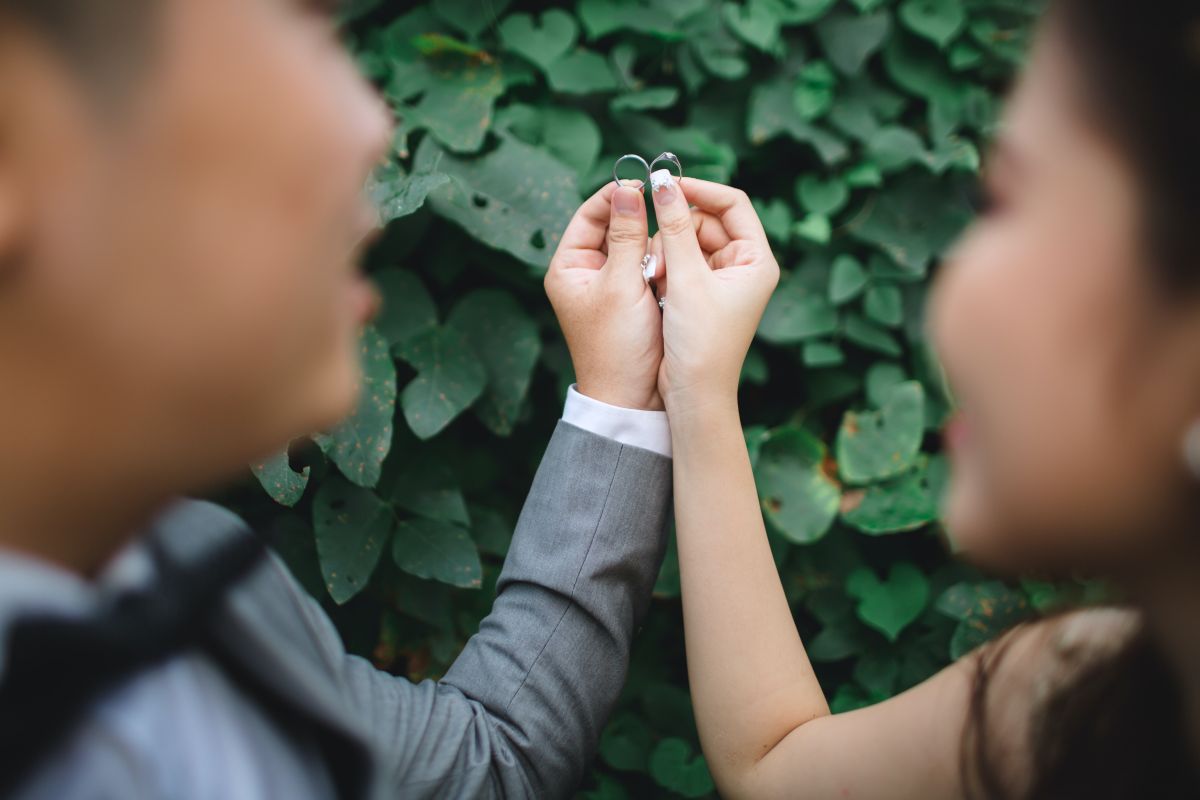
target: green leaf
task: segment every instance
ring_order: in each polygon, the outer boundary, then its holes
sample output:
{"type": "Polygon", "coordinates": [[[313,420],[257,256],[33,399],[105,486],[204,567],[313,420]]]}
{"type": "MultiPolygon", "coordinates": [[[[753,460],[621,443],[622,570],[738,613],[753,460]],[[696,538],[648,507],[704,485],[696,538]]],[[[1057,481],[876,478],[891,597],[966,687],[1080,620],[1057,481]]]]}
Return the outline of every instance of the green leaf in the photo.
{"type": "Polygon", "coordinates": [[[849,191],[843,182],[835,177],[824,180],[813,174],[809,174],[801,177],[797,182],[797,194],[801,203],[809,212],[824,215],[828,217],[834,215],[844,207],[849,198],[849,191]]]}
{"type": "Polygon", "coordinates": [[[506,49],[518,53],[548,72],[552,64],[567,54],[576,41],[578,34],[578,26],[571,14],[559,9],[552,9],[543,13],[537,25],[531,15],[523,13],[512,14],[501,22],[498,30],[501,41],[506,49]]]}
{"type": "Polygon", "coordinates": [[[797,141],[812,145],[825,164],[833,164],[844,160],[849,152],[844,142],[836,136],[804,119],[795,105],[793,95],[796,87],[791,79],[784,76],[758,85],[751,90],[749,107],[746,116],[746,135],[752,145],[762,145],[784,132],[797,141]]]}
{"type": "Polygon", "coordinates": [[[950,658],[956,659],[993,638],[1016,623],[1032,615],[1034,611],[1024,594],[1009,588],[999,580],[977,583],[960,583],[950,587],[939,597],[935,605],[938,611],[960,622],[950,642],[950,658]]]}
{"type": "Polygon", "coordinates": [[[644,110],[670,108],[678,101],[679,91],[676,87],[655,87],[615,96],[609,104],[613,111],[629,110],[644,110]]]}
{"type": "Polygon", "coordinates": [[[857,314],[851,312],[845,314],[842,321],[843,327],[843,335],[850,341],[864,348],[887,356],[896,357],[901,355],[902,349],[893,335],[885,329],[873,324],[857,314]]]}
{"type": "Polygon", "coordinates": [[[793,95],[793,103],[801,118],[809,121],[817,119],[827,113],[834,104],[836,79],[833,72],[825,62],[812,62],[800,70],[793,95]]]}
{"type": "Polygon", "coordinates": [[[458,303],[447,320],[448,327],[458,330],[479,357],[487,373],[487,389],[475,409],[481,420],[495,433],[506,436],[512,432],[518,414],[528,391],[533,371],[542,349],[536,323],[531,319],[508,292],[484,289],[469,294],[458,303]]]}
{"type": "Polygon", "coordinates": [[[830,334],[837,330],[837,314],[826,297],[810,289],[800,272],[796,271],[784,277],[768,303],[761,320],[757,335],[764,341],[779,345],[793,343],[830,334]]]}
{"type": "Polygon", "coordinates": [[[684,740],[672,737],[661,740],[651,754],[649,769],[651,775],[659,785],[686,798],[695,798],[704,796],[712,792],[715,787],[703,755],[694,755],[692,747],[684,740]]]}
{"type": "Polygon", "coordinates": [[[832,224],[829,218],[823,214],[809,214],[802,220],[796,222],[793,226],[793,233],[802,238],[821,244],[828,243],[832,235],[832,224]]]}
{"type": "Polygon", "coordinates": [[[774,528],[791,541],[800,544],[809,544],[823,537],[828,531],[838,513],[840,491],[837,483],[825,474],[823,467],[827,450],[822,442],[800,428],[784,428],[773,432],[761,446],[755,471],[757,486],[764,515],[774,528]]]}
{"type": "Polygon", "coordinates": [[[938,501],[924,468],[916,468],[896,479],[872,485],[866,488],[847,491],[841,500],[841,518],[849,525],[865,533],[874,535],[895,533],[917,529],[936,519],[938,512],[938,501]]]}
{"type": "Polygon", "coordinates": [[[308,483],[311,468],[306,466],[299,474],[292,470],[289,463],[287,447],[250,466],[252,471],[266,492],[279,504],[289,507],[294,506],[302,496],[308,483]]]}
{"type": "Polygon", "coordinates": [[[764,52],[771,52],[779,43],[780,21],[773,4],[766,0],[748,0],[742,5],[728,1],[722,5],[722,13],[727,26],[742,40],[764,52]]]}
{"type": "Polygon", "coordinates": [[[413,432],[421,439],[428,439],[435,435],[480,397],[487,382],[486,370],[461,333],[450,328],[436,328],[406,342],[398,348],[398,355],[415,368],[418,374],[405,388],[401,394],[401,404],[405,418],[413,432]]]}
{"type": "Polygon", "coordinates": [[[468,526],[471,521],[460,486],[450,469],[442,462],[420,459],[409,466],[395,481],[390,498],[395,505],[417,515],[434,520],[468,526]]]}
{"type": "Polygon", "coordinates": [[[380,221],[384,224],[414,213],[422,207],[429,193],[443,186],[451,179],[443,174],[434,172],[395,177],[390,180],[372,187],[372,193],[375,197],[380,213],[380,221]]]}
{"type": "Polygon", "coordinates": [[[575,170],[578,175],[586,174],[593,166],[601,150],[602,144],[601,132],[590,116],[576,109],[561,107],[551,107],[543,110],[542,119],[542,138],[544,146],[561,161],[575,170]]]}
{"type": "Polygon", "coordinates": [[[836,305],[840,305],[853,299],[861,293],[867,284],[867,276],[866,272],[858,260],[849,255],[841,255],[836,258],[832,266],[829,287],[829,301],[836,305]]]}
{"type": "Polygon", "coordinates": [[[363,329],[360,341],[360,365],[359,402],[355,412],[327,433],[314,434],[312,438],[348,479],[362,487],[374,487],[379,481],[382,463],[390,451],[393,433],[393,418],[396,401],[396,370],[390,354],[388,342],[374,327],[367,325],[363,329]]]}
{"type": "Polygon", "coordinates": [[[924,432],[924,389],[918,381],[908,381],[894,388],[884,406],[876,412],[846,412],[838,434],[836,447],[839,469],[843,479],[852,484],[864,484],[896,476],[906,471],[913,463],[919,451],[924,432]]]}
{"type": "Polygon", "coordinates": [[[653,742],[650,731],[644,722],[636,715],[627,712],[617,715],[605,729],[599,742],[599,753],[605,763],[616,770],[644,772],[647,768],[653,742]]]}
{"type": "Polygon", "coordinates": [[[882,361],[872,365],[866,372],[866,393],[869,403],[876,408],[882,408],[886,403],[893,389],[900,384],[906,381],[908,377],[906,372],[900,365],[893,362],[882,361]]]}
{"type": "Polygon", "coordinates": [[[437,311],[432,298],[420,279],[414,272],[392,268],[372,274],[371,278],[379,288],[383,297],[383,307],[373,324],[392,346],[401,344],[418,335],[437,326],[437,311]]]}
{"type": "Polygon", "coordinates": [[[906,0],[900,6],[899,15],[902,22],[912,31],[931,40],[943,48],[947,45],[962,31],[966,21],[966,12],[960,0],[906,0]]]}
{"type": "Polygon", "coordinates": [[[511,0],[431,0],[430,6],[440,19],[473,39],[495,23],[508,5],[511,0]]]}
{"type": "Polygon", "coordinates": [[[823,341],[804,342],[802,353],[802,361],[806,367],[819,368],[838,366],[845,362],[845,355],[843,351],[838,345],[823,341]]]}
{"type": "Polygon", "coordinates": [[[971,217],[970,208],[939,180],[921,173],[909,173],[890,183],[865,210],[850,230],[860,240],[877,245],[897,264],[920,274],[924,272],[935,255],[940,254],[956,237],[971,217]]]}
{"type": "Polygon", "coordinates": [[[878,130],[868,141],[866,150],[869,157],[885,173],[898,171],[912,164],[922,164],[927,162],[927,156],[923,143],[918,135],[908,128],[891,126],[878,130]]]}
{"type": "Polygon", "coordinates": [[[392,543],[392,555],[397,566],[402,570],[417,577],[435,580],[457,587],[474,589],[481,587],[482,571],[477,549],[464,528],[450,523],[418,517],[400,522],[396,525],[392,543]]]}
{"type": "Polygon", "coordinates": [[[393,516],[390,508],[371,491],[331,475],[325,479],[314,496],[312,514],[318,555],[326,589],[338,605],[347,602],[365,587],[375,569],[393,525],[393,516]]]}
{"type": "MultiPolygon", "coordinates": [[[[414,105],[403,108],[404,123],[409,130],[426,129],[443,145],[453,151],[463,153],[475,152],[481,147],[492,120],[494,102],[506,90],[499,66],[474,59],[458,58],[440,58],[421,66],[425,71],[415,88],[423,90],[420,100],[414,105]]],[[[437,171],[418,169],[414,173],[437,171]]]]}
{"type": "Polygon", "coordinates": [[[857,614],[864,623],[882,633],[890,641],[896,641],[902,631],[918,618],[924,610],[929,600],[929,582],[923,573],[911,563],[901,562],[893,565],[886,581],[881,581],[869,567],[860,567],[848,577],[846,585],[847,593],[858,599],[857,614]]]}
{"type": "Polygon", "coordinates": [[[459,158],[443,151],[429,138],[422,140],[415,157],[418,167],[439,160],[440,169],[457,179],[431,196],[430,201],[437,213],[454,221],[470,235],[489,245],[509,252],[527,263],[544,271],[563,231],[581,202],[574,173],[555,158],[510,136],[502,136],[499,147],[486,155],[474,159],[459,158]]]}
{"type": "Polygon", "coordinates": [[[880,49],[890,32],[890,16],[885,12],[860,16],[847,13],[832,14],[822,20],[817,26],[817,34],[830,62],[844,74],[855,75],[860,72],[870,56],[880,49]]]}
{"type": "Polygon", "coordinates": [[[777,198],[767,203],[755,197],[753,204],[766,232],[771,239],[785,245],[790,237],[792,221],[792,211],[786,202],[777,198]]]}
{"type": "Polygon", "coordinates": [[[547,72],[551,87],[557,92],[579,94],[614,91],[620,88],[608,62],[601,54],[580,49],[552,63],[547,72]]]}
{"type": "Polygon", "coordinates": [[[893,285],[873,285],[867,291],[864,303],[864,310],[869,318],[881,324],[891,327],[898,327],[903,323],[904,319],[902,295],[899,288],[893,285]]]}

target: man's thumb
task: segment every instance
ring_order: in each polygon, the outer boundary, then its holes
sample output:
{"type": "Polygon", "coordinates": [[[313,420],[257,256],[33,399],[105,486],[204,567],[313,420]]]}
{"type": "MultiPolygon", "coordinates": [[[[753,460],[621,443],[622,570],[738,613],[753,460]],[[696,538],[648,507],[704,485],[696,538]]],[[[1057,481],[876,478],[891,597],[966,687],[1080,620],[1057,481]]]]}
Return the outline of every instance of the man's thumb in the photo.
{"type": "Polygon", "coordinates": [[[615,273],[622,278],[627,273],[641,281],[642,259],[646,252],[648,240],[648,223],[642,192],[629,186],[622,186],[613,191],[609,226],[607,238],[608,258],[603,271],[615,273]]]}

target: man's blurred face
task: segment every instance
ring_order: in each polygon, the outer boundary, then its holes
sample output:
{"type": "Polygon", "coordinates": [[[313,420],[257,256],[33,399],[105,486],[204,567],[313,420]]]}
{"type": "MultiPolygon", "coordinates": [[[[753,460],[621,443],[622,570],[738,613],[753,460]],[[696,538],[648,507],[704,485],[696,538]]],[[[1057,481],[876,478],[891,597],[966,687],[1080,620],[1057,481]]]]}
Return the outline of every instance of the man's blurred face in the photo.
{"type": "Polygon", "coordinates": [[[133,438],[147,462],[186,454],[186,462],[162,465],[197,479],[212,479],[301,434],[327,426],[353,410],[358,390],[357,332],[375,297],[357,275],[356,260],[361,241],[377,222],[361,191],[366,176],[386,152],[390,131],[389,116],[336,38],[333,21],[310,0],[163,0],[155,5],[149,55],[114,115],[98,112],[86,82],[32,34],[0,60],[6,102],[23,116],[3,121],[6,140],[0,150],[0,252],[14,267],[0,289],[22,358],[53,360],[66,390],[77,395],[79,412],[118,437],[133,438]]]}

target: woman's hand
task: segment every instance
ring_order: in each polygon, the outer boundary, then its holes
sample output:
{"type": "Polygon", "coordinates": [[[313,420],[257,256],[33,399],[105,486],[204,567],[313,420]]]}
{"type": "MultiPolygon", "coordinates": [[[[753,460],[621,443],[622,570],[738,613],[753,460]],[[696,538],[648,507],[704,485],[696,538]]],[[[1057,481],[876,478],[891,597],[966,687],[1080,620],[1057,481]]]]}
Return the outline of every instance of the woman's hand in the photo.
{"type": "Polygon", "coordinates": [[[663,406],[657,384],[663,349],[661,316],[657,301],[642,275],[642,261],[649,244],[645,202],[640,189],[608,183],[581,205],[563,235],[545,278],[545,289],[561,325],[574,364],[579,392],[599,401],[628,408],[661,410],[663,406]]]}
{"type": "Polygon", "coordinates": [[[676,416],[688,413],[694,406],[735,400],[742,364],[770,295],[778,283],[779,269],[759,218],[745,192],[724,185],[690,178],[663,180],[656,174],[658,187],[653,193],[659,229],[651,246],[667,273],[658,288],[666,299],[663,314],[664,357],[659,375],[659,388],[674,426],[676,416]]]}

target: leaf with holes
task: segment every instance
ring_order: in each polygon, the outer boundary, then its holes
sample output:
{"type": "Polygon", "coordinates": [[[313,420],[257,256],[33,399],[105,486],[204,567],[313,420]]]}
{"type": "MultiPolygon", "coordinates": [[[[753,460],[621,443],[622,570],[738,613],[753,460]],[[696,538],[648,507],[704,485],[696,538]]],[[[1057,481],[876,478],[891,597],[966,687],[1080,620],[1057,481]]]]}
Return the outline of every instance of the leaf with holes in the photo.
{"type": "Polygon", "coordinates": [[[393,418],[396,400],[396,370],[390,354],[388,342],[374,327],[366,325],[360,339],[361,362],[358,407],[354,413],[327,433],[314,434],[312,438],[346,477],[358,485],[370,488],[378,484],[382,464],[391,449],[393,430],[393,418]]]}
{"type": "Polygon", "coordinates": [[[902,631],[918,618],[927,606],[929,598],[929,581],[917,567],[907,561],[893,564],[886,580],[881,581],[870,567],[860,567],[847,577],[846,588],[847,593],[858,600],[857,614],[865,624],[884,634],[889,641],[896,641],[902,631]]]}
{"type": "Polygon", "coordinates": [[[417,376],[405,387],[400,398],[404,416],[413,432],[422,440],[433,437],[481,396],[487,381],[486,370],[460,332],[441,326],[403,343],[397,350],[399,356],[417,370],[417,376]]]}
{"type": "Polygon", "coordinates": [[[574,172],[551,155],[509,136],[501,136],[499,146],[493,151],[477,158],[461,158],[445,152],[427,136],[421,143],[415,157],[418,167],[436,162],[441,170],[457,179],[431,195],[430,202],[436,212],[460,225],[468,234],[490,246],[507,251],[544,272],[563,232],[581,201],[574,172]]]}
{"type": "Polygon", "coordinates": [[[772,432],[761,446],[755,470],[756,482],[765,517],[785,537],[798,544],[808,544],[821,538],[827,533],[838,513],[840,488],[825,472],[823,468],[827,450],[821,441],[800,428],[784,428],[772,432]]]}
{"type": "Polygon", "coordinates": [[[921,528],[938,517],[938,498],[924,464],[919,464],[916,468],[895,479],[848,491],[842,496],[840,509],[842,521],[866,534],[875,535],[897,533],[921,528]]]}
{"type": "Polygon", "coordinates": [[[852,484],[864,484],[898,475],[906,471],[913,463],[919,450],[924,432],[924,389],[918,381],[907,381],[893,389],[886,404],[877,412],[846,412],[838,434],[836,446],[839,469],[843,479],[852,484]]]}
{"type": "Polygon", "coordinates": [[[308,483],[311,468],[306,466],[299,474],[290,468],[287,449],[286,448],[258,462],[251,465],[252,472],[266,491],[277,503],[289,507],[294,506],[302,496],[308,483]]]}
{"type": "Polygon", "coordinates": [[[417,577],[435,580],[462,588],[479,588],[481,584],[481,565],[476,547],[465,529],[450,523],[418,517],[400,522],[396,525],[392,543],[392,555],[397,566],[404,571],[417,577]]]}
{"type": "MultiPolygon", "coordinates": [[[[443,145],[454,152],[469,153],[479,150],[491,125],[494,103],[506,91],[503,76],[497,65],[472,58],[440,58],[420,62],[426,73],[414,86],[423,86],[424,90],[416,104],[402,107],[401,113],[406,129],[410,131],[426,129],[443,145]]],[[[414,174],[435,174],[437,169],[413,169],[414,174]]]]}
{"type": "Polygon", "coordinates": [[[331,475],[322,484],[314,497],[312,513],[318,556],[326,588],[333,600],[339,604],[347,602],[365,587],[376,567],[393,525],[393,514],[388,505],[371,491],[331,475]]]}
{"type": "Polygon", "coordinates": [[[479,290],[462,299],[448,317],[447,326],[460,332],[479,357],[487,373],[487,389],[474,411],[494,433],[506,436],[512,432],[517,417],[528,391],[533,371],[542,350],[537,325],[508,292],[497,290],[479,290]]]}

